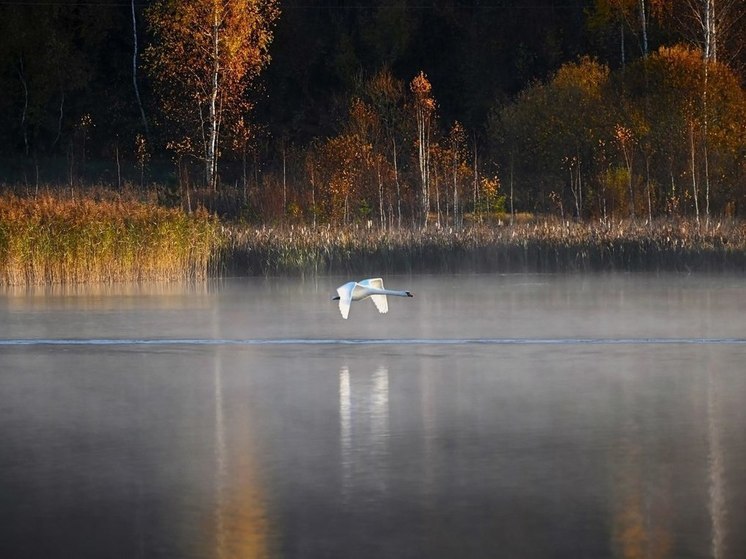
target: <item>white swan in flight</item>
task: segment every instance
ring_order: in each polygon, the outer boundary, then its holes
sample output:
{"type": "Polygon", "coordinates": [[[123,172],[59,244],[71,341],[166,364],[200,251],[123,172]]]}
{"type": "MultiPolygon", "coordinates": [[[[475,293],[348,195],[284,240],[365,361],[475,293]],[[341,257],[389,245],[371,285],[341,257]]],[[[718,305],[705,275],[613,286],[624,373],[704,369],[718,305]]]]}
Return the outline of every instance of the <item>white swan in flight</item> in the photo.
{"type": "Polygon", "coordinates": [[[382,278],[372,278],[354,282],[349,282],[337,288],[338,296],[334,297],[333,300],[339,300],[339,308],[343,318],[347,319],[349,314],[350,306],[352,301],[358,301],[370,297],[380,313],[388,313],[388,308],[387,295],[406,297],[413,297],[412,293],[408,291],[400,291],[384,289],[382,278]]]}

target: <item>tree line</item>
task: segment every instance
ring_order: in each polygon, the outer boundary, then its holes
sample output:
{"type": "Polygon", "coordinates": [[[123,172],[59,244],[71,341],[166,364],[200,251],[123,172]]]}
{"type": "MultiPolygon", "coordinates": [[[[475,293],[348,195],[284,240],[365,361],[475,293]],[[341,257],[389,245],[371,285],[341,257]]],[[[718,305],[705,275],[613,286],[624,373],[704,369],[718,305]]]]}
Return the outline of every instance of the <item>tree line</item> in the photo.
{"type": "Polygon", "coordinates": [[[527,213],[555,213],[563,219],[652,218],[682,214],[708,223],[712,216],[742,215],[746,196],[746,96],[743,72],[744,0],[614,0],[496,3],[487,7],[475,2],[365,2],[350,6],[275,0],[161,0],[115,4],[61,0],[57,2],[3,3],[0,36],[0,164],[0,181],[34,187],[50,182],[65,187],[92,181],[122,188],[127,183],[159,190],[164,201],[191,209],[200,204],[230,216],[260,221],[296,220],[311,223],[362,223],[384,227],[462,226],[464,222],[527,213]]]}

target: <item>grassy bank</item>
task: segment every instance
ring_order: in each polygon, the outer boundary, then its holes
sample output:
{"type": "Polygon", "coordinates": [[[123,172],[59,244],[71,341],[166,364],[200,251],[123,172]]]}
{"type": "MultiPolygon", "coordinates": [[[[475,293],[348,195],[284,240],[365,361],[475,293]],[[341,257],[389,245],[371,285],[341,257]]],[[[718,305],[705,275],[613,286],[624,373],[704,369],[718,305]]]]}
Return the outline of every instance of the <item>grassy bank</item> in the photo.
{"type": "Polygon", "coordinates": [[[107,200],[88,198],[74,200],[50,195],[23,198],[10,195],[0,196],[0,284],[8,285],[155,280],[199,279],[208,276],[208,267],[219,241],[219,223],[204,211],[189,215],[184,212],[134,200],[107,200]]]}
{"type": "Polygon", "coordinates": [[[331,274],[475,272],[659,271],[746,271],[746,226],[740,222],[714,223],[706,231],[691,221],[661,221],[650,225],[632,222],[577,224],[549,220],[510,226],[475,226],[460,230],[397,230],[385,231],[356,227],[342,229],[297,227],[283,228],[256,228],[234,227],[226,229],[227,239],[218,258],[224,273],[233,275],[290,274],[331,274]]]}

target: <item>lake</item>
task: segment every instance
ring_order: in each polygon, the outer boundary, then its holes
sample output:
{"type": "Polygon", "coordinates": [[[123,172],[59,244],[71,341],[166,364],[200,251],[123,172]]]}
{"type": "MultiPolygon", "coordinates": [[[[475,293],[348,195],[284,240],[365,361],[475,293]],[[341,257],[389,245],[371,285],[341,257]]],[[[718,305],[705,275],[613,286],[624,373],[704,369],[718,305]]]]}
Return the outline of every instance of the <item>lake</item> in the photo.
{"type": "Polygon", "coordinates": [[[601,557],[746,558],[746,278],[728,275],[499,275],[389,276],[386,287],[412,290],[414,298],[389,297],[389,314],[379,315],[371,301],[354,302],[346,321],[331,298],[345,278],[223,280],[197,285],[131,285],[0,290],[0,554],[1,558],[68,557],[280,558],[601,557]]]}

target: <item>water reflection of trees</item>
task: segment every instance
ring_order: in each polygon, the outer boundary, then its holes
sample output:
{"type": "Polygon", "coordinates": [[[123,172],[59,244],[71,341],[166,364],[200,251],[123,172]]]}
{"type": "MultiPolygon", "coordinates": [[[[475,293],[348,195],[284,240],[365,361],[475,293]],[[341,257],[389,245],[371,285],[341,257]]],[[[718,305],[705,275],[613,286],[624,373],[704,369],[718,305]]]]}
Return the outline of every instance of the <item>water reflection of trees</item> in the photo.
{"type": "Polygon", "coordinates": [[[692,554],[692,544],[702,553],[715,559],[726,557],[727,514],[725,464],[723,437],[724,413],[718,375],[712,362],[708,362],[706,373],[690,385],[692,392],[673,395],[692,406],[694,414],[703,413],[701,429],[690,432],[691,444],[681,448],[682,441],[670,436],[668,425],[676,425],[678,419],[665,416],[665,409],[681,414],[681,408],[660,400],[671,394],[643,395],[635,391],[634,382],[627,383],[622,387],[620,411],[624,416],[611,449],[610,465],[613,488],[611,492],[611,534],[614,556],[625,558],[665,558],[677,556],[677,549],[686,549],[692,554]],[[698,518],[710,520],[709,554],[705,540],[680,541],[706,534],[706,526],[692,535],[688,522],[698,518]],[[696,492],[698,487],[705,488],[701,500],[696,492]],[[699,435],[703,444],[696,443],[699,435]],[[648,413],[640,410],[654,410],[648,413]]]}
{"type": "Polygon", "coordinates": [[[612,494],[612,536],[615,555],[626,559],[641,558],[665,558],[671,556],[672,542],[672,530],[671,475],[670,466],[666,464],[653,464],[647,455],[647,450],[643,442],[639,421],[631,417],[622,428],[622,432],[615,450],[618,455],[614,461],[614,490],[612,494]]]}
{"type": "Polygon", "coordinates": [[[707,374],[707,430],[708,452],[708,507],[710,515],[712,532],[711,543],[711,556],[715,559],[720,559],[725,556],[726,517],[727,513],[725,498],[725,469],[724,450],[721,437],[723,427],[720,390],[719,390],[717,374],[710,365],[707,374]]]}
{"type": "Polygon", "coordinates": [[[214,442],[215,466],[214,480],[215,488],[213,521],[214,525],[214,549],[209,553],[217,559],[237,557],[257,559],[271,557],[270,528],[263,482],[259,473],[256,458],[256,448],[252,431],[253,420],[250,406],[226,406],[223,383],[222,350],[216,350],[213,364],[215,424],[214,442]],[[232,433],[228,426],[241,428],[232,433]],[[239,414],[243,417],[226,417],[228,413],[232,416],[239,414]]]}

